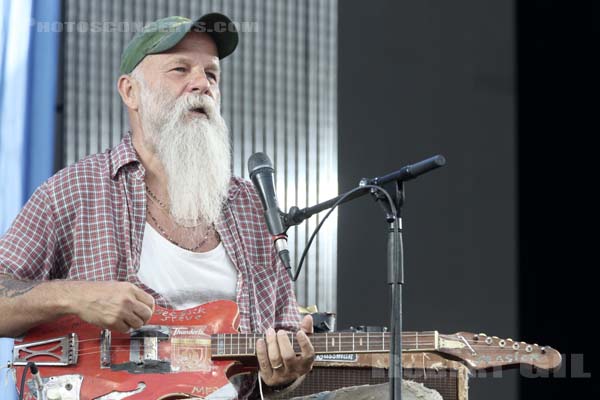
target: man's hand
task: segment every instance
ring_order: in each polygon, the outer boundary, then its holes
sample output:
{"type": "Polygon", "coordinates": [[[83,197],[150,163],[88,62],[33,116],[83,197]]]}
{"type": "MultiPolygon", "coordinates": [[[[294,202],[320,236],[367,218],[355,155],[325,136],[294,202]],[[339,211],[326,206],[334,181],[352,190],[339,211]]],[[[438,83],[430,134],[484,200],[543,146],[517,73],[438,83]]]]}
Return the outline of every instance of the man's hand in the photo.
{"type": "Polygon", "coordinates": [[[263,381],[269,386],[275,386],[284,385],[292,382],[301,376],[309,372],[312,368],[315,356],[313,347],[306,333],[313,333],[313,321],[311,316],[307,314],[302,321],[301,328],[296,334],[296,338],[301,350],[301,355],[296,355],[288,336],[288,332],[283,330],[275,332],[273,328],[269,328],[266,333],[266,344],[264,339],[259,339],[256,344],[257,355],[260,367],[260,374],[263,381]]]}
{"type": "Polygon", "coordinates": [[[128,282],[121,282],[113,281],[99,282],[79,281],[69,288],[69,293],[72,297],[71,308],[73,313],[83,320],[90,323],[101,327],[126,333],[130,328],[137,329],[143,326],[151,317],[154,311],[154,300],[152,296],[136,286],[128,282]]]}
{"type": "Polygon", "coordinates": [[[74,314],[85,321],[104,328],[125,332],[132,328],[136,329],[148,322],[154,312],[154,298],[139,288],[129,282],[106,281],[98,282],[88,281],[54,280],[41,282],[20,280],[8,275],[0,275],[0,309],[3,313],[3,319],[0,325],[0,336],[17,337],[37,325],[55,320],[65,315],[74,314]]]}

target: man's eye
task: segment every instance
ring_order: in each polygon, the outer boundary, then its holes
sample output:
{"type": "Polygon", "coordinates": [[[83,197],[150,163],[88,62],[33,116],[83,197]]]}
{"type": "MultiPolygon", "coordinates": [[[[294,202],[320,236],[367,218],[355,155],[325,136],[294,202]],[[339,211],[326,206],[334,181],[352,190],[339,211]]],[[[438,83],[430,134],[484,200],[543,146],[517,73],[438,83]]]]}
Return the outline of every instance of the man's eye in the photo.
{"type": "Polygon", "coordinates": [[[209,78],[216,81],[217,78],[215,73],[209,72],[206,73],[206,74],[208,78],[209,78]]]}
{"type": "Polygon", "coordinates": [[[187,71],[186,70],[186,68],[184,67],[175,67],[177,68],[173,68],[172,71],[183,72],[187,71]]]}

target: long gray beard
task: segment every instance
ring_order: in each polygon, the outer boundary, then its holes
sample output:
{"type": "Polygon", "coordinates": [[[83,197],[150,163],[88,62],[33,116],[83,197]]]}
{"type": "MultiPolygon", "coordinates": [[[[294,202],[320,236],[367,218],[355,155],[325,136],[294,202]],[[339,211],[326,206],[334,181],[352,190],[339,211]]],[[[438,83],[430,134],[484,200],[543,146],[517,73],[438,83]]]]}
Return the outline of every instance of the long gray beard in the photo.
{"type": "Polygon", "coordinates": [[[162,163],[167,176],[170,211],[177,222],[183,224],[195,224],[200,220],[209,225],[217,222],[227,195],[231,174],[230,158],[231,154],[228,129],[213,99],[205,95],[188,95],[179,99],[174,103],[165,97],[164,90],[152,90],[142,83],[143,90],[141,112],[143,129],[146,142],[153,149],[162,163]],[[189,110],[202,106],[208,115],[208,119],[192,114],[189,110]]]}

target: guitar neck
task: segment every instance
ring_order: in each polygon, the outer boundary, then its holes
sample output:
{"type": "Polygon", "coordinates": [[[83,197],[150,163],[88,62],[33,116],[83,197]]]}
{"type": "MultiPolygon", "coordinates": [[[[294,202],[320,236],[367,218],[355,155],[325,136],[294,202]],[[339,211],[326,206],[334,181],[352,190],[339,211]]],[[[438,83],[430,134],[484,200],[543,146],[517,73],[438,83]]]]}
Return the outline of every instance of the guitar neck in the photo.
{"type": "MultiPolygon", "coordinates": [[[[347,353],[380,353],[390,351],[391,336],[389,332],[335,332],[310,335],[310,339],[316,354],[347,353]]],[[[264,334],[218,334],[211,337],[212,358],[228,358],[249,357],[256,356],[255,345],[258,339],[264,338],[264,334]]],[[[428,331],[424,332],[402,332],[402,346],[403,352],[412,352],[434,351],[438,349],[438,331],[428,331]]],[[[296,354],[301,352],[300,346],[297,342],[294,334],[288,333],[296,354]]]]}

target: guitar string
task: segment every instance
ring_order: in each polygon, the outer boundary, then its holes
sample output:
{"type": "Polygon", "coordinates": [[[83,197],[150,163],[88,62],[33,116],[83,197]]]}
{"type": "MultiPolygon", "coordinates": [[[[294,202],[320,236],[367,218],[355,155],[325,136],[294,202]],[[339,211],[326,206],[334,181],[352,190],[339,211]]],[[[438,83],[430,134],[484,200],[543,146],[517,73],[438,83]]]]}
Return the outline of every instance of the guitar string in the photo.
{"type": "MultiPolygon", "coordinates": [[[[311,342],[318,340],[329,340],[333,338],[337,340],[351,340],[356,339],[366,338],[368,337],[357,334],[354,338],[349,335],[344,335],[340,338],[338,334],[332,333],[327,337],[318,333],[319,336],[307,335],[311,338],[311,342]]],[[[235,340],[243,342],[253,337],[256,339],[264,339],[264,335],[257,334],[252,336],[254,334],[231,334],[235,340]]],[[[369,340],[382,340],[381,335],[372,334],[374,336],[368,336],[369,340]]],[[[100,338],[95,338],[91,339],[80,339],[79,342],[96,341],[100,341],[100,338]]],[[[419,335],[418,341],[426,340],[427,336],[436,337],[433,335],[419,335]]],[[[128,340],[131,338],[125,337],[118,337],[113,340],[128,340]]],[[[403,341],[414,339],[408,335],[407,336],[409,337],[403,338],[403,341]]],[[[231,337],[226,337],[226,340],[231,340],[231,337]]],[[[392,336],[385,336],[386,340],[392,336]]],[[[288,333],[288,336],[295,336],[289,333],[288,333]]],[[[219,335],[211,335],[211,337],[215,337],[219,335]]],[[[417,339],[415,336],[414,340],[417,341],[417,339]]]]}
{"type": "MultiPolygon", "coordinates": [[[[554,348],[546,346],[537,346],[516,342],[514,343],[519,343],[519,348],[515,349],[510,345],[500,346],[497,344],[483,344],[469,343],[470,346],[474,348],[496,348],[499,350],[508,350],[512,351],[525,350],[529,346],[540,349],[542,348],[555,350],[554,348]]],[[[341,341],[337,340],[332,344],[322,341],[311,341],[312,345],[331,347],[332,350],[338,347],[351,347],[354,343],[354,347],[366,347],[366,344],[361,345],[355,342],[349,341],[341,341]]],[[[417,347],[436,347],[435,343],[422,340],[416,341],[411,341],[403,340],[403,345],[414,345],[417,347]]],[[[369,340],[368,347],[384,346],[388,347],[389,341],[375,340],[369,340]]],[[[233,341],[222,346],[225,347],[238,347],[238,341],[233,341]]],[[[239,341],[239,345],[242,347],[247,347],[247,341],[239,341]]],[[[129,346],[129,344],[125,344],[121,345],[111,345],[110,348],[125,346],[129,346]]],[[[81,340],[80,343],[86,341],[98,341],[93,339],[91,340],[81,340]]],[[[298,341],[293,341],[294,345],[299,345],[298,341]]],[[[437,346],[440,350],[446,348],[442,346],[437,346]]],[[[215,347],[219,345],[210,344],[215,347]]]]}
{"type": "MultiPolygon", "coordinates": [[[[311,341],[320,340],[327,340],[331,339],[342,340],[353,340],[363,338],[367,338],[371,340],[383,340],[381,334],[382,333],[372,333],[368,335],[365,333],[355,333],[354,335],[350,333],[338,333],[334,332],[327,334],[310,334],[311,341]]],[[[244,341],[253,337],[256,339],[264,338],[264,335],[260,334],[245,334],[215,334],[205,335],[213,338],[222,335],[232,335],[230,336],[223,336],[228,340],[232,340],[232,339],[244,341]]],[[[403,340],[423,340],[429,337],[435,338],[435,334],[421,334],[417,335],[410,333],[405,333],[403,336],[403,340]]],[[[463,335],[462,337],[439,334],[440,338],[448,340],[458,340],[462,341],[463,335]]],[[[496,338],[492,340],[501,341],[499,340],[510,341],[516,343],[529,343],[506,339],[496,338]]],[[[479,340],[470,339],[470,343],[475,344],[486,340],[485,339],[479,340]]],[[[79,341],[97,341],[102,339],[84,339],[79,341]]],[[[386,334],[383,339],[389,339],[392,335],[386,334]]],[[[128,340],[127,336],[122,338],[115,338],[117,339],[128,340]]],[[[294,336],[294,334],[288,332],[287,336],[294,336]]]]}
{"type": "MultiPolygon", "coordinates": [[[[542,368],[550,368],[550,366],[544,367],[547,362],[537,359],[527,359],[517,358],[509,360],[502,358],[500,359],[492,358],[485,360],[469,360],[469,358],[464,358],[465,362],[473,361],[477,364],[488,364],[497,362],[504,363],[504,365],[514,365],[518,364],[533,365],[542,368]]],[[[216,361],[229,361],[229,358],[233,359],[236,355],[232,354],[231,357],[211,357],[211,360],[216,361]]],[[[100,352],[90,352],[79,355],[81,358],[91,356],[96,356],[100,354],[100,352]]],[[[129,353],[129,350],[117,350],[112,353],[129,353]]],[[[503,357],[503,354],[497,354],[496,357],[503,357]]],[[[413,352],[402,352],[407,354],[413,352]]],[[[375,351],[370,353],[376,353],[375,351]]],[[[361,352],[356,354],[362,354],[361,352]]],[[[252,356],[256,356],[253,353],[252,356]]]]}
{"type": "MultiPolygon", "coordinates": [[[[348,347],[354,342],[356,346],[356,339],[368,339],[368,347],[373,347],[366,353],[372,353],[376,352],[374,348],[381,346],[383,351],[385,348],[385,340],[379,334],[374,334],[372,338],[365,333],[355,333],[354,339],[347,333],[340,336],[333,333],[328,336],[312,336],[312,343],[316,345],[322,346],[324,340],[333,339],[338,343],[332,344],[332,350],[336,347],[348,347]]],[[[497,353],[503,353],[526,352],[524,355],[533,355],[541,352],[539,350],[530,352],[526,351],[526,347],[532,345],[520,343],[520,348],[514,349],[512,346],[500,347],[496,344],[492,344],[474,342],[469,343],[474,350],[479,349],[493,350],[497,353]]],[[[246,334],[242,339],[239,335],[235,334],[235,336],[224,339],[230,339],[230,346],[232,349],[237,345],[242,344],[246,347],[248,339],[253,338],[254,340],[265,337],[261,335],[246,334]]],[[[432,347],[434,351],[443,352],[443,348],[435,350],[434,343],[425,343],[427,337],[436,335],[423,333],[419,339],[423,347],[432,347]]],[[[122,345],[110,345],[109,350],[116,352],[131,352],[130,345],[126,343],[122,345]]],[[[419,345],[419,340],[416,337],[412,338],[408,337],[402,340],[407,347],[411,345],[419,345]]],[[[206,345],[193,346],[187,345],[186,346],[176,345],[180,349],[199,349],[207,347],[206,345]]],[[[89,355],[100,354],[102,350],[95,350],[86,352],[79,353],[78,356],[85,356],[89,355]]],[[[83,339],[78,342],[99,342],[101,339],[83,339]]],[[[357,352],[354,345],[352,350],[348,349],[338,350],[350,353],[357,352]]],[[[446,335],[439,335],[445,338],[455,340],[459,338],[446,335]]],[[[120,338],[116,340],[128,341],[128,338],[120,338]]],[[[247,351],[238,353],[239,354],[251,354],[247,351]]],[[[298,345],[297,341],[293,344],[298,345]]],[[[411,336],[410,332],[407,336],[411,336]]],[[[391,337],[386,335],[388,339],[391,337]]],[[[418,351],[418,347],[414,349],[418,351]]]]}
{"type": "MultiPolygon", "coordinates": [[[[363,338],[364,340],[368,336],[359,336],[358,334],[353,338],[349,336],[342,336],[341,340],[334,334],[329,335],[328,337],[322,336],[316,336],[308,335],[311,339],[311,343],[318,341],[329,340],[333,338],[337,340],[335,341],[350,340],[350,341],[363,338]]],[[[244,343],[253,336],[255,340],[266,338],[262,335],[250,336],[253,334],[248,334],[245,336],[243,336],[247,334],[232,334],[236,342],[244,343]]],[[[78,340],[79,343],[93,341],[97,342],[101,340],[100,338],[95,338],[91,339],[82,339],[78,340]]],[[[369,341],[383,340],[380,335],[374,335],[371,337],[369,337],[369,341]]],[[[420,336],[419,334],[419,338],[414,338],[416,342],[426,341],[426,335],[420,336]]],[[[403,342],[410,341],[414,339],[408,336],[407,338],[403,338],[403,342]]],[[[112,340],[130,340],[130,338],[122,337],[124,338],[116,338],[112,340]]],[[[227,336],[225,340],[229,341],[232,339],[227,336]]],[[[391,336],[386,336],[385,339],[387,339],[391,336]]],[[[288,333],[288,336],[294,336],[292,335],[288,333]]]]}
{"type": "MultiPolygon", "coordinates": [[[[553,348],[546,346],[523,344],[520,342],[513,342],[520,345],[518,349],[514,349],[511,345],[502,347],[497,344],[488,344],[484,343],[480,344],[474,343],[469,343],[471,347],[482,348],[496,348],[499,350],[507,350],[512,351],[525,350],[527,346],[550,349],[554,350],[553,348]]],[[[412,345],[423,345],[423,347],[435,347],[435,342],[427,342],[424,340],[403,340],[403,344],[412,345]]],[[[353,341],[336,340],[335,343],[331,345],[332,349],[339,346],[347,347],[353,344],[353,341]]],[[[379,338],[371,338],[368,343],[369,347],[378,345],[383,346],[388,341],[384,341],[379,338]]],[[[223,346],[236,347],[238,344],[246,347],[247,343],[247,339],[245,340],[241,340],[231,341],[223,346]]],[[[312,340],[311,343],[321,346],[327,344],[320,340],[316,341],[312,340]]],[[[94,341],[97,342],[101,339],[83,339],[78,343],[94,341]]],[[[121,345],[111,345],[110,349],[125,346],[129,347],[128,343],[121,345]]],[[[119,340],[127,341],[128,339],[124,338],[119,340]]],[[[298,344],[298,342],[294,340],[294,345],[298,344]]],[[[364,345],[357,345],[360,347],[366,347],[364,345]]],[[[356,341],[354,341],[355,347],[357,346],[356,341]]],[[[440,349],[444,349],[444,347],[440,347],[440,349]]],[[[261,338],[260,336],[255,339],[261,338]]]]}
{"type": "MultiPolygon", "coordinates": [[[[493,348],[497,350],[513,351],[526,350],[527,346],[552,349],[551,347],[545,346],[537,346],[519,342],[512,342],[520,344],[519,348],[515,349],[511,346],[507,346],[501,347],[497,344],[492,343],[492,344],[472,342],[470,345],[475,348],[493,348]]],[[[403,344],[410,345],[415,344],[413,345],[421,344],[425,347],[435,347],[435,343],[431,342],[427,343],[425,339],[414,340],[410,339],[403,339],[403,344]]],[[[352,345],[353,340],[343,340],[352,338],[342,338],[342,341],[333,336],[327,339],[336,339],[335,344],[331,345],[332,349],[336,347],[352,345]]],[[[385,341],[380,338],[382,337],[371,337],[368,342],[369,347],[383,346],[385,341]]],[[[247,337],[243,339],[238,339],[236,336],[235,341],[230,341],[229,344],[225,344],[225,346],[236,347],[238,344],[246,346],[246,342],[252,337],[247,337]]],[[[311,343],[321,346],[325,337],[316,337],[317,340],[311,340],[311,343]]],[[[97,342],[101,339],[81,339],[79,343],[92,341],[97,342]]],[[[111,349],[125,346],[129,347],[128,343],[121,345],[111,345],[111,349]]],[[[120,338],[116,340],[121,340],[126,341],[130,339],[126,338],[120,338]]],[[[254,339],[265,338],[261,336],[255,336],[254,339]]],[[[298,342],[294,340],[294,344],[298,344],[298,342]]],[[[354,340],[355,348],[356,346],[356,340],[354,340]]],[[[181,348],[186,348],[183,346],[177,346],[181,348]]]]}
{"type": "MultiPolygon", "coordinates": [[[[529,352],[522,348],[516,349],[504,347],[495,347],[484,345],[474,345],[471,347],[478,349],[491,349],[495,351],[515,352],[523,352],[527,354],[533,354],[540,353],[544,355],[540,350],[529,352]]],[[[317,351],[323,354],[338,352],[350,353],[357,352],[355,353],[366,352],[377,352],[381,350],[376,348],[366,349],[349,349],[336,350],[333,348],[326,351],[317,351]]],[[[185,345],[187,346],[174,345],[179,349],[191,349],[213,347],[205,345],[185,345]]],[[[416,351],[427,351],[448,352],[443,348],[435,349],[432,345],[430,350],[426,349],[413,348],[411,349],[405,349],[405,351],[415,350],[416,351]]],[[[130,345],[122,345],[120,346],[111,346],[110,349],[113,350],[123,348],[130,350],[130,345]]],[[[238,354],[248,354],[249,352],[240,351],[238,354]]],[[[468,350],[468,348],[462,348],[460,349],[450,349],[453,350],[468,350]]],[[[387,346],[382,348],[382,350],[390,350],[387,346]]],[[[225,354],[236,354],[235,352],[225,354]]],[[[144,348],[140,347],[140,352],[144,348]]],[[[96,352],[100,353],[101,349],[96,352]]],[[[368,346],[371,347],[378,347],[376,346],[368,346]]],[[[550,353],[548,350],[546,354],[550,353]]],[[[332,347],[338,347],[337,345],[332,347]]]]}
{"type": "MultiPolygon", "coordinates": [[[[111,354],[114,353],[125,352],[130,353],[130,348],[126,345],[121,346],[111,346],[111,354]]],[[[522,349],[502,348],[493,348],[495,353],[507,352],[513,353],[520,350],[523,351],[522,349]]],[[[78,354],[78,357],[97,354],[101,354],[102,350],[95,350],[93,351],[85,351],[78,354]]],[[[202,349],[207,347],[203,345],[198,346],[177,346],[178,349],[186,350],[191,349],[202,349]]],[[[376,353],[379,351],[372,349],[365,353],[360,351],[356,351],[349,350],[343,352],[347,353],[352,353],[363,354],[376,353]]],[[[228,355],[235,356],[235,353],[229,353],[220,355],[219,354],[215,355],[223,357],[228,355]]],[[[533,352],[531,353],[527,353],[524,355],[534,355],[538,352],[533,352]]],[[[242,353],[242,352],[237,355],[254,354],[256,353],[242,353]]],[[[431,351],[445,353],[440,350],[433,350],[431,351]]],[[[484,347],[489,350],[489,346],[477,346],[480,347],[484,347]]],[[[410,353],[410,351],[405,350],[405,352],[410,353]]],[[[327,351],[322,353],[327,354],[327,351]]],[[[550,356],[550,353],[545,355],[550,356]]]]}
{"type": "MultiPolygon", "coordinates": [[[[387,334],[383,339],[379,333],[370,333],[370,337],[368,333],[353,333],[348,332],[338,333],[334,332],[327,335],[323,334],[309,335],[312,343],[320,345],[323,341],[327,341],[334,339],[336,343],[333,347],[337,346],[349,344],[356,343],[356,339],[367,339],[370,344],[380,344],[391,339],[391,335],[387,334]]],[[[508,350],[512,351],[519,350],[528,346],[552,349],[550,346],[543,346],[517,341],[508,341],[508,339],[494,339],[512,343],[519,343],[520,349],[514,349],[509,345],[501,348],[497,343],[486,344],[484,339],[479,341],[467,340],[470,346],[490,348],[491,347],[498,347],[498,350],[508,350]]],[[[433,346],[435,340],[429,343],[425,343],[429,337],[435,338],[435,333],[418,333],[418,338],[415,333],[409,332],[404,332],[402,341],[407,344],[418,343],[433,346]]],[[[265,339],[264,335],[256,334],[223,334],[234,336],[224,337],[225,341],[237,344],[237,342],[244,345],[251,337],[254,340],[265,339]]],[[[460,338],[450,335],[438,334],[440,338],[448,340],[460,340],[460,338]]],[[[78,340],[79,343],[86,342],[100,342],[100,338],[82,339],[78,340]]],[[[131,338],[117,338],[114,340],[128,340],[131,338]]],[[[288,336],[293,340],[293,334],[288,333],[288,336]]],[[[211,334],[212,338],[220,334],[211,334]]]]}
{"type": "MultiPolygon", "coordinates": [[[[417,345],[421,344],[425,347],[434,347],[434,343],[421,340],[417,341],[407,340],[403,340],[403,344],[410,345],[417,345]]],[[[223,347],[235,347],[239,346],[247,347],[247,340],[242,340],[240,341],[232,341],[223,347]]],[[[335,345],[330,346],[333,348],[341,346],[347,347],[354,343],[350,341],[336,341],[335,345]]],[[[369,340],[369,347],[377,345],[382,346],[386,343],[385,342],[389,343],[389,341],[375,340],[369,340]]],[[[311,341],[312,345],[325,346],[328,342],[320,341],[311,341]]],[[[129,344],[126,343],[121,345],[112,345],[108,348],[116,348],[125,346],[129,347],[129,344]]],[[[95,341],[99,341],[99,339],[88,339],[86,340],[79,340],[80,343],[84,342],[95,341]]],[[[359,347],[365,347],[364,345],[360,346],[362,345],[355,343],[354,344],[359,347]]],[[[299,345],[298,341],[293,341],[294,345],[299,345]]],[[[212,342],[211,345],[214,346],[219,346],[213,343],[217,342],[212,342]]],[[[490,347],[487,345],[481,345],[485,347],[490,347]]],[[[127,341],[127,339],[122,339],[123,341],[127,341]]],[[[181,346],[177,345],[180,347],[185,347],[181,346]]]]}
{"type": "MultiPolygon", "coordinates": [[[[351,344],[357,340],[363,339],[367,339],[369,343],[381,343],[381,341],[389,341],[392,337],[387,335],[383,338],[378,334],[373,334],[369,336],[365,334],[356,334],[353,336],[346,334],[341,335],[333,333],[323,337],[320,333],[319,336],[310,336],[312,343],[320,343],[326,341],[333,340],[337,343],[347,344],[351,344]]],[[[404,334],[402,341],[406,343],[419,342],[425,344],[433,344],[435,335],[431,334],[423,334],[418,337],[408,334],[404,334]],[[425,343],[430,339],[431,343],[425,343]]],[[[264,339],[264,335],[240,334],[232,334],[234,337],[225,337],[226,341],[243,344],[253,337],[253,340],[264,339]]],[[[440,335],[442,339],[451,340],[461,340],[457,337],[445,336],[440,335]]],[[[92,339],[82,339],[78,342],[100,341],[99,337],[92,339]]],[[[472,341],[468,344],[477,346],[483,341],[472,341]]],[[[509,341],[512,343],[517,343],[526,346],[531,344],[521,342],[509,341]]],[[[482,346],[492,346],[497,344],[491,344],[483,343],[482,346]]],[[[129,340],[129,338],[116,338],[116,340],[129,340]]],[[[292,339],[294,335],[288,333],[288,336],[292,339]]],[[[499,339],[506,341],[506,339],[499,339]]],[[[545,347],[538,345],[538,347],[545,347]]]]}

